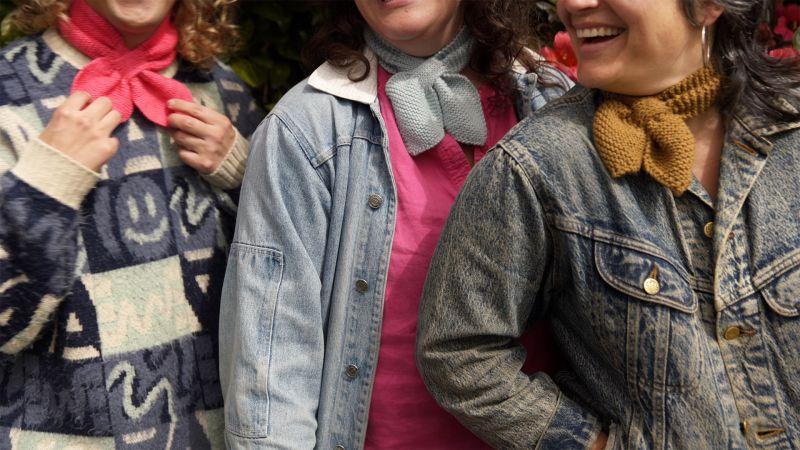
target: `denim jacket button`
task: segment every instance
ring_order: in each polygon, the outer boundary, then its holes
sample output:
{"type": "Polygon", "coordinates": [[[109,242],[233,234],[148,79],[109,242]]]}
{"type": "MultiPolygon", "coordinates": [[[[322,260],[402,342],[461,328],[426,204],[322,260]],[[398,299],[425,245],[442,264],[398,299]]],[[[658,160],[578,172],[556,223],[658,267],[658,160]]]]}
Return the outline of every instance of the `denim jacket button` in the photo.
{"type": "Polygon", "coordinates": [[[726,329],[723,335],[724,339],[729,341],[738,339],[741,335],[741,329],[737,326],[731,326],[727,328],[726,329]]]}
{"type": "Polygon", "coordinates": [[[341,445],[337,445],[335,448],[335,450],[345,450],[345,447],[341,445]]]}
{"type": "Polygon", "coordinates": [[[703,230],[704,235],[708,238],[713,238],[714,223],[715,222],[711,221],[707,223],[704,225],[703,230]]]}
{"type": "Polygon", "coordinates": [[[358,372],[359,370],[357,366],[352,364],[346,366],[345,372],[346,376],[350,379],[354,379],[358,376],[358,372]]]}
{"type": "Polygon", "coordinates": [[[740,428],[742,433],[746,436],[750,433],[750,425],[749,421],[745,420],[740,423],[740,428]]]}
{"type": "Polygon", "coordinates": [[[375,194],[371,194],[368,198],[368,204],[372,209],[376,209],[380,208],[383,202],[383,198],[379,195],[375,194]]]}
{"type": "Polygon", "coordinates": [[[650,295],[657,295],[660,291],[660,284],[655,278],[649,277],[644,281],[643,288],[646,293],[650,295]]]}
{"type": "Polygon", "coordinates": [[[362,293],[364,293],[368,291],[369,287],[369,285],[367,281],[362,279],[358,279],[357,281],[356,279],[355,285],[357,292],[362,293]]]}

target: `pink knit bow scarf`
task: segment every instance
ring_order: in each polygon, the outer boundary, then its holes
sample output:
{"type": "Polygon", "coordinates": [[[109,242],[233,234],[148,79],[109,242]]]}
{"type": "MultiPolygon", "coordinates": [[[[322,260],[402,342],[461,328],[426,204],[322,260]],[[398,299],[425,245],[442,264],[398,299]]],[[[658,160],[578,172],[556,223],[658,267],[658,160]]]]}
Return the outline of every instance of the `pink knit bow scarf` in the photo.
{"type": "Polygon", "coordinates": [[[147,119],[160,126],[167,126],[167,117],[170,112],[166,104],[169,99],[177,98],[192,102],[192,96],[186,85],[157,73],[169,66],[175,59],[178,40],[177,30],[169,17],[164,20],[152,37],[134,49],[127,49],[120,34],[113,26],[90,7],[85,0],[73,0],[69,13],[70,19],[59,21],[59,32],[70,44],[93,60],[79,71],[70,91],[86,91],[95,99],[104,96],[111,98],[113,106],[121,115],[121,124],[131,117],[135,105],[147,119]]]}

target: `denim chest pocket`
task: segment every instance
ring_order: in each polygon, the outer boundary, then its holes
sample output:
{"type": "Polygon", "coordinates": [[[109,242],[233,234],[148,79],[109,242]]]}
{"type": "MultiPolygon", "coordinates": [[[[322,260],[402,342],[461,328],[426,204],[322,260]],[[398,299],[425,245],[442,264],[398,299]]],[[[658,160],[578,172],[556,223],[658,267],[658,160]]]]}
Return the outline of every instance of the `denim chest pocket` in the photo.
{"type": "Polygon", "coordinates": [[[771,334],[776,344],[774,351],[778,353],[779,357],[775,359],[775,369],[781,373],[780,377],[788,384],[791,391],[800,392],[800,381],[797,376],[797,369],[800,365],[800,347],[797,342],[800,337],[800,257],[797,253],[778,265],[790,268],[781,272],[777,275],[761,283],[756,282],[757,288],[768,307],[774,314],[767,313],[763,325],[756,324],[754,332],[771,334]],[[767,330],[760,330],[764,326],[767,330]]]}
{"type": "Polygon", "coordinates": [[[690,285],[687,274],[675,264],[633,243],[611,242],[595,239],[594,244],[595,265],[598,275],[604,282],[599,284],[603,292],[596,293],[610,303],[617,315],[624,315],[624,334],[620,328],[621,320],[611,325],[618,329],[605,334],[619,340],[616,347],[624,350],[624,361],[619,361],[624,367],[629,384],[634,381],[638,389],[689,389],[696,385],[703,371],[702,342],[702,328],[699,316],[697,298],[690,285]]]}
{"type": "Polygon", "coordinates": [[[795,317],[800,316],[800,261],[792,261],[794,266],[760,286],[758,286],[764,299],[771,309],[783,317],[795,317]]]}

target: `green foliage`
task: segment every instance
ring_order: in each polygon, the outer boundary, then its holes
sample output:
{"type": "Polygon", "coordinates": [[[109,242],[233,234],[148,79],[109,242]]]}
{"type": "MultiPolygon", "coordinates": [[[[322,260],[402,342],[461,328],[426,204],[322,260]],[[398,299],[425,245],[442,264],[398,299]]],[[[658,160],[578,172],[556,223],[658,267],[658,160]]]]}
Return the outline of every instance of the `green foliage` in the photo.
{"type": "Polygon", "coordinates": [[[0,0],[0,48],[9,42],[22,36],[19,32],[11,27],[9,22],[7,19],[8,15],[15,7],[14,3],[10,0],[0,0]]]}
{"type": "Polygon", "coordinates": [[[246,0],[241,2],[240,15],[245,46],[240,53],[229,61],[232,67],[246,83],[252,87],[265,106],[270,109],[287,90],[307,75],[307,71],[302,65],[300,59],[301,50],[311,35],[319,19],[318,13],[307,1],[265,0],[246,0]]]}

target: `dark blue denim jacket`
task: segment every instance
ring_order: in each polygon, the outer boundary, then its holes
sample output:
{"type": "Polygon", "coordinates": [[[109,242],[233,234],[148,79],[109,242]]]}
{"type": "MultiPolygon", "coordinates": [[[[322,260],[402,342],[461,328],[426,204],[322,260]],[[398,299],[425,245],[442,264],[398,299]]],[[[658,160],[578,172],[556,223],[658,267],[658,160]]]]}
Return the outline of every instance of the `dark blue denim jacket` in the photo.
{"type": "Polygon", "coordinates": [[[592,120],[599,98],[597,92],[578,87],[522,123],[474,169],[454,207],[433,260],[420,312],[418,335],[418,365],[435,398],[477,434],[498,448],[586,449],[603,429],[609,434],[608,448],[708,449],[731,448],[800,448],[800,188],[800,124],[762,125],[742,111],[729,124],[723,150],[713,232],[713,275],[703,279],[692,269],[690,251],[679,221],[675,196],[644,174],[611,179],[593,146],[592,120]],[[534,317],[545,317],[552,325],[569,370],[553,377],[520,373],[525,351],[514,340],[534,317]]]}

